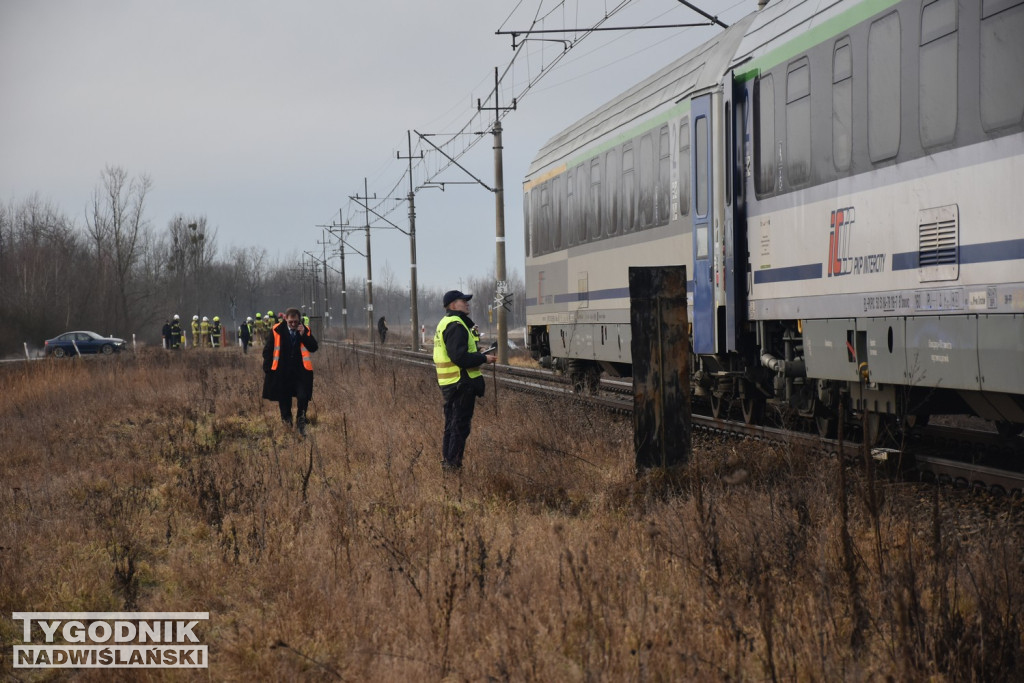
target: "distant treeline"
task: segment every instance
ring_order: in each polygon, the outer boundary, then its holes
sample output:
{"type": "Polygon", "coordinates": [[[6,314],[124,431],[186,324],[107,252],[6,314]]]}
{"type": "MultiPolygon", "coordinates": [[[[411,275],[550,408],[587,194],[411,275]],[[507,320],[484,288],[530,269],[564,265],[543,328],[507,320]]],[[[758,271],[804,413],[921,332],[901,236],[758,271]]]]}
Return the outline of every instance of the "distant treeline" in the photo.
{"type": "MultiPolygon", "coordinates": [[[[145,174],[133,178],[121,167],[105,167],[82,222],[70,217],[62,208],[36,194],[0,207],[0,357],[21,352],[26,341],[31,350],[40,348],[44,340],[68,330],[80,329],[158,344],[163,321],[178,313],[184,322],[194,315],[217,316],[232,331],[249,315],[298,305],[313,318],[329,313],[332,326],[340,330],[343,320],[338,258],[328,258],[326,296],[322,261],[271,262],[264,246],[217,248],[217,228],[209,225],[205,214],[175,214],[163,229],[155,227],[146,215],[146,201],[152,182],[145,174]]],[[[419,322],[431,328],[441,316],[440,303],[443,289],[456,286],[481,295],[474,302],[473,314],[486,330],[488,304],[494,292],[493,266],[488,274],[452,273],[453,283],[435,288],[419,287],[419,322]]],[[[409,285],[386,266],[374,273],[373,320],[385,315],[393,332],[402,333],[410,318],[409,285]]],[[[367,322],[365,280],[349,273],[345,281],[348,329],[365,328],[367,322]]],[[[515,272],[509,280],[516,295],[508,326],[525,325],[522,278],[515,272]]],[[[346,259],[349,269],[362,270],[356,256],[346,259]]]]}

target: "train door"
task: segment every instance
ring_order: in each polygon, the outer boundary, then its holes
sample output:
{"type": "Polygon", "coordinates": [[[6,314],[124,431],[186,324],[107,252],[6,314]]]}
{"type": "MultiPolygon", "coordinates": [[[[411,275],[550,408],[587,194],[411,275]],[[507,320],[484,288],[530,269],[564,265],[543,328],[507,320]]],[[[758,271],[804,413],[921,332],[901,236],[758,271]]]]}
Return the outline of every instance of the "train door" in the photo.
{"type": "Polygon", "coordinates": [[[738,318],[744,315],[745,270],[742,266],[746,260],[743,160],[746,132],[746,100],[744,84],[730,76],[724,92],[725,149],[724,154],[725,201],[724,236],[724,266],[722,276],[725,292],[725,307],[720,309],[719,344],[724,352],[736,352],[739,346],[738,318]]]}
{"type": "Polygon", "coordinates": [[[694,268],[693,277],[693,351],[697,354],[712,354],[716,353],[715,336],[716,321],[713,260],[714,220],[712,182],[712,96],[708,94],[694,98],[691,103],[691,194],[692,200],[694,268]]]}

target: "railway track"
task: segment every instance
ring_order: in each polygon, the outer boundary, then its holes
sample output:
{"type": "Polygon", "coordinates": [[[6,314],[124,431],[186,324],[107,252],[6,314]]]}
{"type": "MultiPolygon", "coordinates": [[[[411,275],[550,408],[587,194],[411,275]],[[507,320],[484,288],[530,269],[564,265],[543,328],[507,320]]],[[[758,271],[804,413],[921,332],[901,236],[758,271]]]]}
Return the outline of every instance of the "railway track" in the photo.
{"type": "MultiPolygon", "coordinates": [[[[1024,437],[1004,438],[993,432],[976,429],[941,426],[920,427],[900,434],[900,441],[877,445],[868,449],[855,440],[824,439],[814,432],[783,425],[749,425],[738,419],[714,418],[710,413],[710,406],[695,398],[692,403],[692,428],[730,438],[748,438],[786,444],[797,450],[853,459],[869,457],[881,468],[895,476],[933,480],[959,487],[986,491],[996,495],[1024,496],[1024,437]]],[[[486,376],[498,384],[499,390],[510,390],[548,396],[563,396],[579,403],[620,414],[631,414],[633,409],[633,390],[630,380],[602,379],[597,393],[575,393],[568,377],[549,370],[508,365],[487,369],[486,376]]],[[[432,367],[431,354],[398,348],[342,343],[328,340],[324,343],[351,349],[357,352],[376,354],[404,363],[432,367]]]]}

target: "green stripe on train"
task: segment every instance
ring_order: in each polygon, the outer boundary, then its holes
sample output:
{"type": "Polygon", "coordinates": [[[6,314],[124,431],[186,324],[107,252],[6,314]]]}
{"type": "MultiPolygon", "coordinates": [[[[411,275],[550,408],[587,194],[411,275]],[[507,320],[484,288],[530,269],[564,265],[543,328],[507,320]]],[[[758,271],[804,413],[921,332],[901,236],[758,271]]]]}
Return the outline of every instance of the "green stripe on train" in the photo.
{"type": "Polygon", "coordinates": [[[736,74],[736,80],[742,82],[750,80],[758,76],[762,70],[767,70],[807,51],[811,48],[846,31],[856,25],[898,4],[901,0],[865,0],[865,1],[829,20],[802,33],[798,37],[743,65],[745,70],[736,74]]]}

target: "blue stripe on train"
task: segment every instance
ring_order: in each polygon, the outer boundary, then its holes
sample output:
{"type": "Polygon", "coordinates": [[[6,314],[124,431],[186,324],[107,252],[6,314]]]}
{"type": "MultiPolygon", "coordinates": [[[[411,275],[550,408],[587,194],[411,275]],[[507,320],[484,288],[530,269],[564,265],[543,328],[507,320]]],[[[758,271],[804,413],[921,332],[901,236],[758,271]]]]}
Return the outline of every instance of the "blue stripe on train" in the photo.
{"type": "MultiPolygon", "coordinates": [[[[546,301],[545,304],[576,303],[580,301],[592,301],[623,298],[629,298],[629,292],[627,287],[588,291],[583,293],[578,292],[555,294],[553,301],[546,301]]],[[[537,298],[526,298],[526,306],[538,306],[537,298]]],[[[692,281],[687,283],[688,291],[692,291],[692,281]]]]}
{"type": "MultiPolygon", "coordinates": [[[[1010,260],[1017,260],[1024,259],[1024,239],[1009,240],[979,244],[963,245],[959,246],[959,264],[974,264],[1010,260]]],[[[918,251],[893,254],[892,271],[915,269],[919,267],[918,251]]]]}
{"type": "Polygon", "coordinates": [[[776,282],[818,279],[822,278],[823,267],[821,263],[815,263],[806,265],[760,270],[754,272],[754,280],[755,284],[775,283],[776,282]]]}
{"type": "MultiPolygon", "coordinates": [[[[994,242],[959,246],[959,264],[975,264],[1011,260],[1024,260],[1024,238],[994,242]]],[[[823,272],[823,265],[819,263],[796,266],[761,270],[754,273],[754,284],[760,284],[817,279],[821,279],[823,272]]],[[[591,301],[629,297],[628,287],[592,291],[588,293],[572,293],[556,294],[553,302],[545,303],[574,303],[585,300],[591,301]]],[[[915,269],[918,268],[918,251],[892,254],[892,271],[915,269]]],[[[527,298],[526,306],[538,306],[536,298],[527,298]]],[[[687,285],[688,291],[693,292],[693,284],[691,280],[687,285]]]]}

